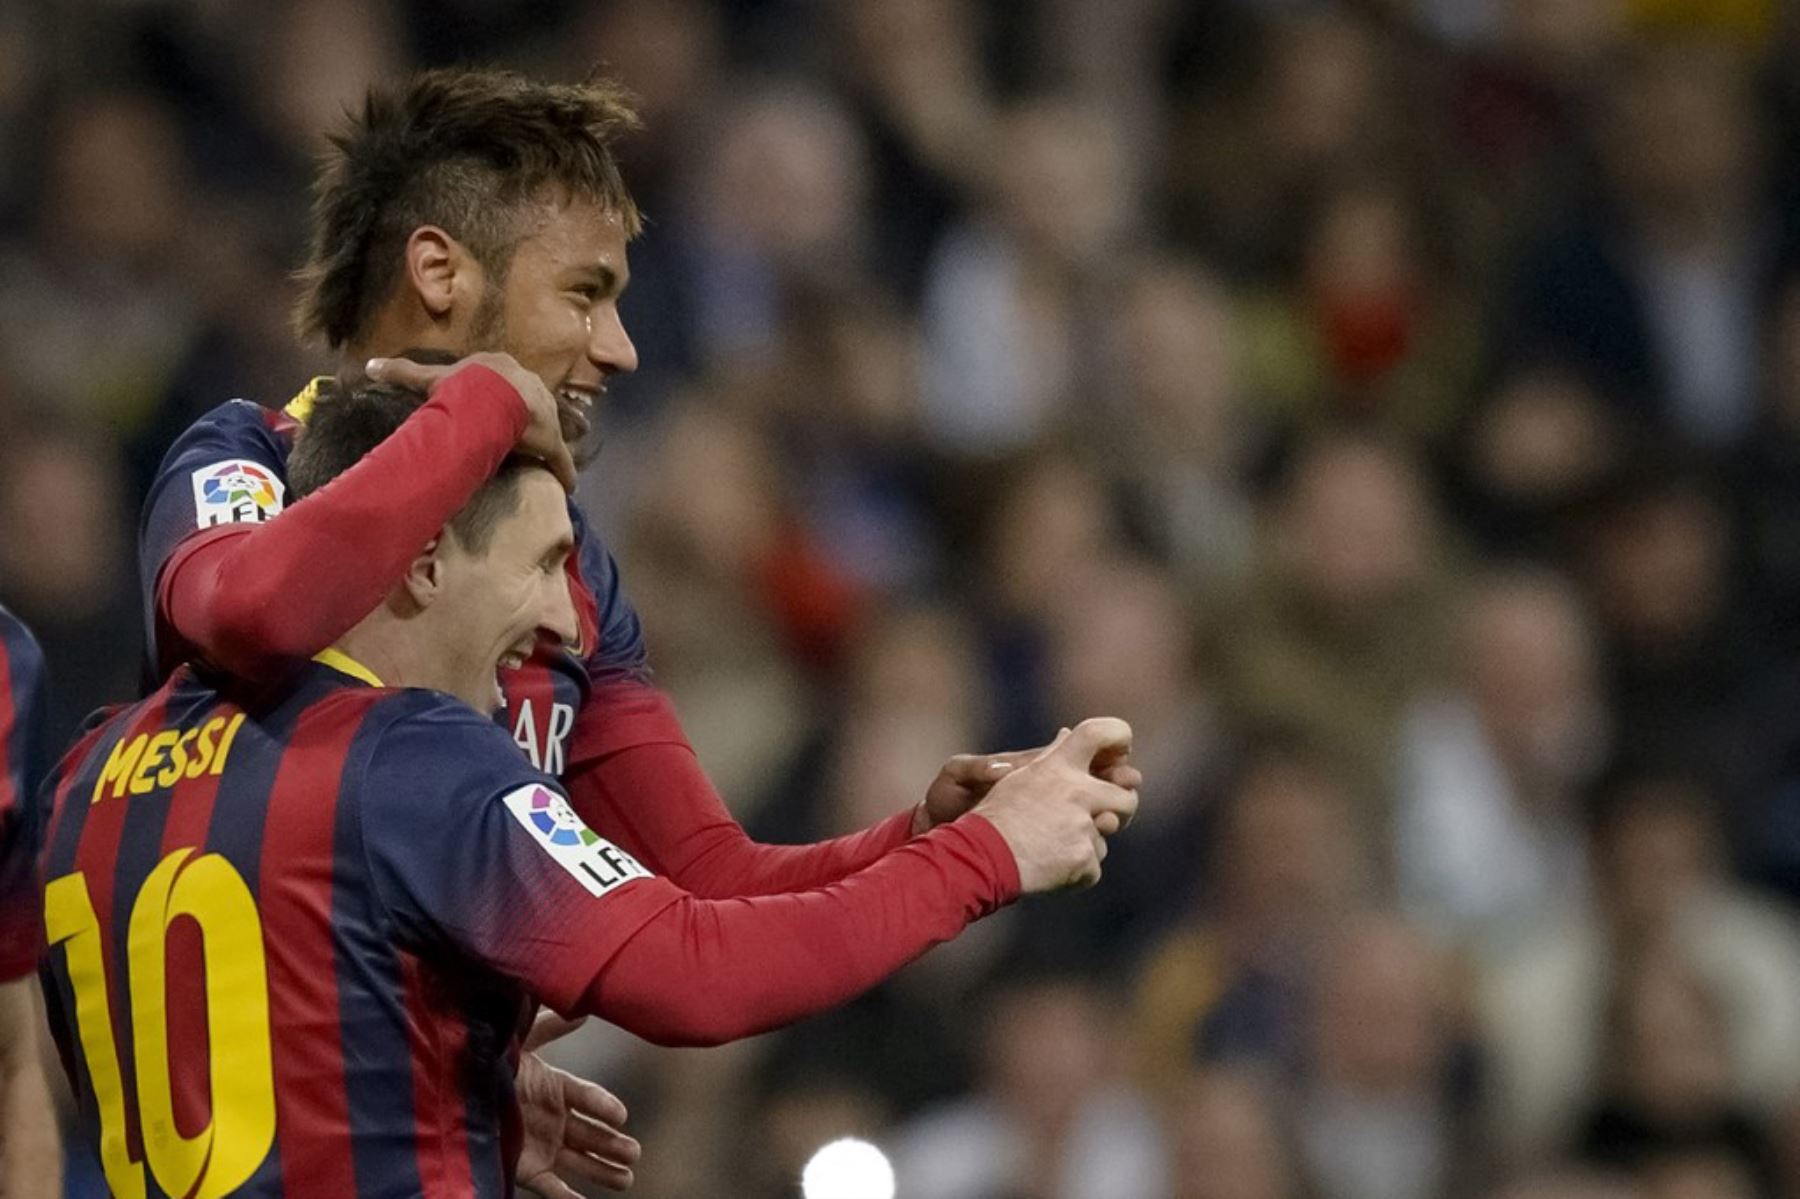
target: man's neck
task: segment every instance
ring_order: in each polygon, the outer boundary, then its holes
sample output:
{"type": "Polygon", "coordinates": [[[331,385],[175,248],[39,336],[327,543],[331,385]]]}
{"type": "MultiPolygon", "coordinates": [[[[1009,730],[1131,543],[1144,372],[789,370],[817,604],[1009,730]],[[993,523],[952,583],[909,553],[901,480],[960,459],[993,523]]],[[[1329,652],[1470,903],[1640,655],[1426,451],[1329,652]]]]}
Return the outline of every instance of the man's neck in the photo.
{"type": "Polygon", "coordinates": [[[339,638],[332,648],[379,680],[381,685],[392,687],[441,687],[443,680],[433,677],[434,673],[427,668],[427,660],[412,644],[408,629],[399,622],[385,619],[378,613],[370,616],[339,638]]]}

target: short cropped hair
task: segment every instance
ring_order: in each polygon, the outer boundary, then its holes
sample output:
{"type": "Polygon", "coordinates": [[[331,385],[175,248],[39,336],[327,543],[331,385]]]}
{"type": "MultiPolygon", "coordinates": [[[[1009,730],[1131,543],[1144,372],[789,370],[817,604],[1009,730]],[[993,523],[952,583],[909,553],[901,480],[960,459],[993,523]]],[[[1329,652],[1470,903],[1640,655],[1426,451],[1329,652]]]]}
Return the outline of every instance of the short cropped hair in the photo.
{"type": "Polygon", "coordinates": [[[331,137],[315,183],[308,259],[298,274],[303,290],[294,318],[300,334],[340,349],[361,335],[400,277],[406,240],[420,225],[438,225],[468,248],[493,279],[503,279],[530,207],[553,201],[588,201],[619,217],[628,237],[641,231],[641,216],[623,181],[613,148],[618,138],[640,125],[633,104],[621,87],[604,79],[569,85],[539,83],[507,71],[451,67],[419,73],[395,88],[372,87],[359,114],[350,114],[347,126],[331,137]]]}
{"type": "MultiPolygon", "coordinates": [[[[329,382],[322,384],[307,421],[297,437],[288,462],[288,487],[296,502],[329,483],[386,440],[424,401],[422,394],[386,384],[366,383],[348,388],[329,382]]],[[[519,479],[524,471],[541,465],[529,457],[510,455],[497,471],[449,521],[449,529],[463,549],[477,555],[487,552],[499,522],[519,509],[519,479]]]]}

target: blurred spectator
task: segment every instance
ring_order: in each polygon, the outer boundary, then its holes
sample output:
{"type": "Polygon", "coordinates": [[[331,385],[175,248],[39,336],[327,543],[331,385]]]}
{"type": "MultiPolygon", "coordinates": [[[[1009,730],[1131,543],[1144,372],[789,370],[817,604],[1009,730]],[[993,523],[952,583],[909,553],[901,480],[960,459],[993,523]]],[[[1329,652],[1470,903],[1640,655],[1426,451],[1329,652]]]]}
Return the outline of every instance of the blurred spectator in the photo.
{"type": "Polygon", "coordinates": [[[1602,760],[1607,733],[1593,638],[1575,590],[1555,575],[1522,572],[1492,576],[1473,587],[1458,615],[1453,674],[1446,691],[1420,701],[1408,714],[1401,740],[1395,836],[1400,896],[1407,910],[1423,927],[1455,943],[1514,930],[1541,914],[1577,902],[1587,889],[1579,797],[1602,760]]]}
{"type": "Polygon", "coordinates": [[[1459,515],[1485,546],[1499,553],[1551,558],[1565,549],[1571,535],[1568,512],[1577,500],[1591,494],[1617,470],[1628,436],[1617,414],[1579,373],[1557,364],[1518,365],[1501,377],[1467,414],[1449,469],[1459,488],[1459,515]]]}
{"type": "Polygon", "coordinates": [[[660,681],[681,709],[683,725],[720,792],[735,803],[748,805],[763,797],[810,729],[805,679],[786,651],[780,622],[761,583],[783,544],[786,519],[769,450],[747,424],[699,400],[676,413],[656,451],[657,466],[638,510],[632,537],[632,589],[660,681]]]}
{"type": "Polygon", "coordinates": [[[1599,152],[1606,180],[1605,202],[1581,214],[1581,221],[1548,236],[1523,259],[1507,305],[1501,352],[1508,357],[1561,359],[1592,375],[1635,419],[1698,449],[1717,450],[1740,440],[1750,428],[1756,399],[1756,314],[1775,272],[1791,249],[1791,232],[1769,204],[1750,72],[1744,59],[1727,45],[1690,37],[1637,45],[1626,58],[1618,84],[1603,94],[1598,120],[1599,152]]]}
{"type": "Polygon", "coordinates": [[[1776,1195],[1774,1147],[1767,1133],[1733,1095],[1723,997],[1710,992],[1704,979],[1672,953],[1652,950],[1638,958],[1619,979],[1610,1017],[1614,1070],[1609,1085],[1578,1138],[1580,1156],[1599,1164],[1644,1171],[1651,1196],[1740,1196],[1773,1199],[1776,1195]]]}
{"type": "Polygon", "coordinates": [[[1364,169],[1324,182],[1300,212],[1296,261],[1280,289],[1265,292],[1250,309],[1248,392],[1265,407],[1271,424],[1310,431],[1335,422],[1359,423],[1386,431],[1397,438],[1430,444],[1443,436],[1456,420],[1473,376],[1477,343],[1473,314],[1452,286],[1450,228],[1425,197],[1401,175],[1364,169]]]}
{"type": "Polygon", "coordinates": [[[950,231],[935,250],[924,296],[926,428],[934,444],[945,453],[964,458],[989,457],[1025,446],[1065,422],[1089,379],[1085,330],[1096,317],[1096,278],[1102,277],[1138,221],[1137,184],[1120,135],[1101,113],[1063,98],[1023,102],[1002,115],[995,130],[994,159],[976,218],[950,231]]]}
{"type": "Polygon", "coordinates": [[[1402,717],[1428,681],[1439,676],[1445,620],[1445,565],[1434,514],[1414,463],[1384,443],[1345,433],[1306,442],[1290,462],[1269,516],[1258,575],[1222,631],[1229,699],[1246,725],[1290,728],[1301,732],[1344,769],[1371,827],[1386,828],[1390,819],[1391,763],[1402,717]]]}
{"type": "Polygon", "coordinates": [[[1415,930],[1393,918],[1375,917],[1351,925],[1329,950],[1316,984],[1308,1059],[1299,1087],[1295,1118],[1301,1158],[1319,1193],[1344,1199],[1427,1199],[1450,1190],[1459,1172],[1474,1165],[1463,1142],[1462,1117],[1453,1089],[1457,1030],[1452,1021],[1447,965],[1415,930]]]}
{"type": "Polygon", "coordinates": [[[1017,985],[987,1003],[982,1082],[974,1096],[922,1115],[899,1130],[894,1156],[900,1193],[946,1199],[987,1199],[996,1195],[1026,1199],[1162,1199],[1169,1191],[1161,1133],[1146,1102],[1119,1082],[1106,1001],[1091,985],[1072,978],[1017,985]]]}
{"type": "Polygon", "coordinates": [[[1211,801],[1228,765],[1224,729],[1206,679],[1200,673],[1194,619],[1167,575],[1144,562],[1109,556],[1076,567],[1046,626],[1047,703],[1059,726],[1072,725],[1082,712],[1115,712],[1133,726],[1132,760],[1146,775],[1142,806],[1130,830],[1109,844],[1109,887],[1103,892],[1051,898],[1022,908],[1016,918],[1015,946],[1031,960],[1074,968],[1127,962],[1182,914],[1182,898],[1196,893],[1211,801]]]}
{"type": "Polygon", "coordinates": [[[0,441],[0,600],[32,628],[43,648],[50,679],[45,718],[48,751],[59,755],[83,719],[97,707],[133,693],[142,664],[142,615],[137,606],[121,468],[112,449],[54,416],[7,427],[0,441]]]}
{"type": "Polygon", "coordinates": [[[1605,640],[1608,691],[1622,747],[1658,746],[1683,755],[1717,782],[1727,776],[1737,729],[1746,716],[1746,684],[1761,678],[1767,633],[1742,607],[1730,510],[1724,506],[1710,477],[1656,460],[1629,464],[1586,504],[1574,550],[1605,640]]]}
{"type": "Polygon", "coordinates": [[[1121,480],[1153,546],[1191,589],[1219,594],[1242,583],[1251,566],[1255,515],[1249,492],[1252,453],[1260,438],[1240,397],[1243,347],[1233,300],[1218,281],[1196,264],[1160,260],[1139,262],[1122,281],[1120,300],[1105,333],[1107,402],[1079,418],[1078,425],[1090,431],[1111,475],[1121,480]]]}
{"type": "Polygon", "coordinates": [[[1553,1145],[1597,1087],[1610,1061],[1604,1035],[1607,995],[1620,986],[1620,971],[1641,954],[1670,950],[1719,994],[1732,1095],[1763,1113],[1774,1112],[1800,1094],[1800,945],[1791,917],[1743,890],[1726,875],[1721,835],[1711,798],[1691,776],[1656,768],[1624,766],[1605,779],[1598,793],[1593,834],[1595,906],[1572,905],[1515,948],[1494,954],[1483,973],[1481,1005],[1493,1065],[1495,1130],[1501,1145],[1523,1161],[1553,1145]]]}
{"type": "Polygon", "coordinates": [[[1197,1071],[1185,1081],[1169,1107],[1173,1184],[1170,1199],[1297,1199],[1303,1192],[1293,1167],[1288,1133],[1281,1127],[1277,1096],[1264,1078],[1249,1069],[1213,1068],[1197,1071]]]}
{"type": "Polygon", "coordinates": [[[1133,1060],[1140,1078],[1160,1093],[1173,1091],[1193,1060],[1259,1064],[1281,1077],[1299,1070],[1304,1053],[1307,992],[1320,961],[1345,924],[1369,898],[1373,854],[1369,830],[1358,825],[1354,808],[1332,773],[1300,748],[1272,743],[1248,757],[1217,818],[1200,877],[1205,887],[1179,924],[1146,954],[1134,1001],[1133,1060]]]}

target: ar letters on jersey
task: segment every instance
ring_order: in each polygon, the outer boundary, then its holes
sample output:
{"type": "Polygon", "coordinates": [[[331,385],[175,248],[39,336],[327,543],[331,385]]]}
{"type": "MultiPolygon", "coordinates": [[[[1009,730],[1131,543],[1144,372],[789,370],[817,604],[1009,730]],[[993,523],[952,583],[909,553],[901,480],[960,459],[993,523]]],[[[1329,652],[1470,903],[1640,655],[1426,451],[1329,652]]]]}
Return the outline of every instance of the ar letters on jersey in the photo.
{"type": "Polygon", "coordinates": [[[233,523],[261,523],[277,515],[284,506],[286,483],[267,468],[246,460],[230,459],[194,471],[191,476],[198,527],[202,529],[233,523]]]}
{"type": "Polygon", "coordinates": [[[575,708],[569,704],[553,702],[544,706],[547,719],[541,732],[532,698],[524,698],[519,703],[513,727],[513,740],[537,769],[548,774],[559,776],[564,772],[566,738],[574,725],[575,708]]]}
{"type": "Polygon", "coordinates": [[[634,879],[651,877],[651,873],[626,852],[591,831],[560,795],[543,785],[531,784],[514,790],[503,798],[507,810],[560,865],[597,898],[634,879]]]}

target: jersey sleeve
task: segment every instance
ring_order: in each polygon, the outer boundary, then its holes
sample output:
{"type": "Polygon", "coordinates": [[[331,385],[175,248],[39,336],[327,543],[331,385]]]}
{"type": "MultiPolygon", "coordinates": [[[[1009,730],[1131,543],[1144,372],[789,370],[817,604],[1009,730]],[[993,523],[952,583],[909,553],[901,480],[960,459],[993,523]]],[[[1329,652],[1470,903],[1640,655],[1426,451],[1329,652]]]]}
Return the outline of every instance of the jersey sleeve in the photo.
{"type": "Polygon", "coordinates": [[[664,889],[642,886],[651,874],[624,851],[591,831],[571,810],[557,781],[533,769],[498,725],[441,696],[419,701],[409,692],[405,710],[371,740],[356,792],[372,892],[403,940],[458,951],[515,980],[560,1011],[573,1008],[599,970],[640,927],[675,898],[664,889]]]}
{"type": "Polygon", "coordinates": [[[40,821],[36,809],[36,787],[41,766],[45,672],[42,656],[34,640],[18,621],[0,609],[0,984],[28,975],[35,967],[41,927],[40,895],[35,876],[35,858],[40,821]]]}
{"type": "MultiPolygon", "coordinates": [[[[571,516],[578,534],[578,553],[572,558],[582,588],[592,602],[593,646],[584,648],[583,662],[591,684],[597,687],[624,681],[647,681],[650,675],[648,659],[640,618],[622,584],[620,568],[612,553],[606,548],[577,504],[571,504],[571,516]]],[[[590,631],[584,619],[584,636],[590,631]]]]}
{"type": "Polygon", "coordinates": [[[238,524],[262,524],[280,513],[287,503],[286,464],[289,443],[281,415],[244,400],[232,400],[212,410],[187,429],[164,456],[147,494],[140,526],[140,589],[146,612],[153,620],[158,577],[178,546],[196,532],[238,524]]]}

